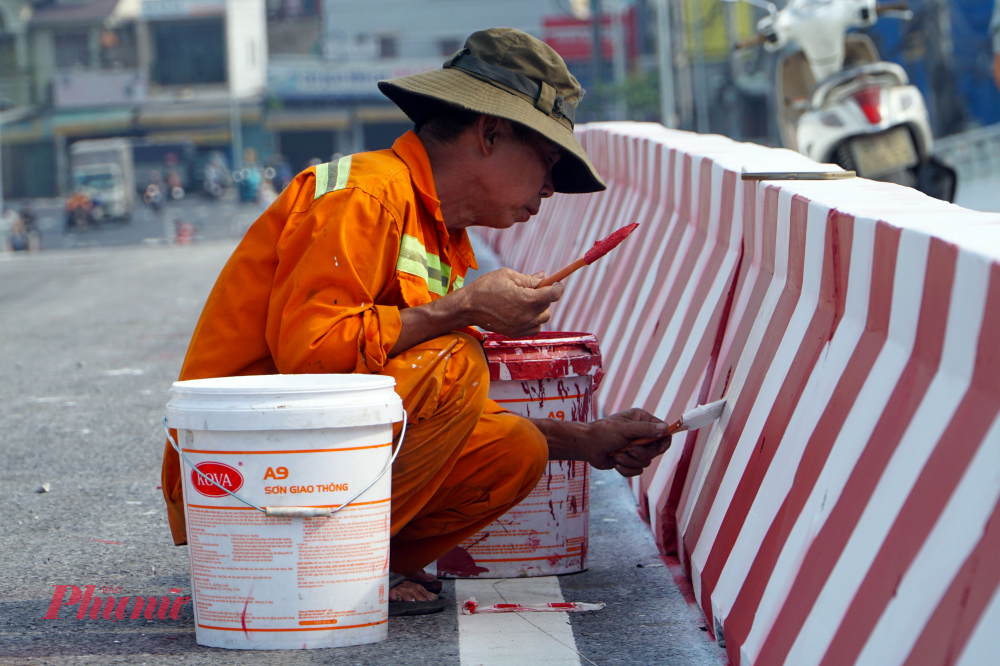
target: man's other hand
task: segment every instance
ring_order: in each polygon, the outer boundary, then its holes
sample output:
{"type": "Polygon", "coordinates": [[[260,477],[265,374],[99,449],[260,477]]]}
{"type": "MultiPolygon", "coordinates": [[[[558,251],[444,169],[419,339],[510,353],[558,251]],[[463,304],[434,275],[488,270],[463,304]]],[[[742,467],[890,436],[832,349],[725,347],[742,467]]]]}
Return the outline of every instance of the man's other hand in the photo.
{"type": "Polygon", "coordinates": [[[503,268],[481,276],[457,293],[464,292],[471,312],[472,324],[509,337],[523,337],[537,334],[550,318],[549,306],[563,295],[563,287],[560,283],[540,289],[535,288],[544,278],[544,273],[533,275],[522,274],[508,268],[503,268]]]}
{"type": "Polygon", "coordinates": [[[639,475],[657,457],[663,454],[669,447],[671,442],[670,437],[665,437],[645,445],[629,446],[634,439],[661,437],[669,425],[642,409],[634,408],[588,424],[587,437],[590,450],[589,463],[599,469],[609,469],[613,467],[623,476],[629,477],[639,475]]]}

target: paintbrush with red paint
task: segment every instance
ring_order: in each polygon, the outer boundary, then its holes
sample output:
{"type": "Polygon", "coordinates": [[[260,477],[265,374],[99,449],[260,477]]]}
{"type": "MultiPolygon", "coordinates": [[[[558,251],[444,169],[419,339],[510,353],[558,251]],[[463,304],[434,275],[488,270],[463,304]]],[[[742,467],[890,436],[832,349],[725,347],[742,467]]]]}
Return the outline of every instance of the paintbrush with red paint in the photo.
{"type": "Polygon", "coordinates": [[[726,403],[725,399],[699,406],[683,414],[680,419],[668,426],[663,435],[655,438],[639,438],[634,440],[627,446],[610,455],[615,455],[626,452],[631,446],[644,446],[660,440],[673,434],[690,430],[697,430],[716,421],[721,415],[726,403]]]}
{"type": "Polygon", "coordinates": [[[549,286],[564,279],[576,271],[585,266],[593,263],[608,253],[616,247],[633,231],[638,227],[639,223],[633,223],[617,230],[607,237],[595,243],[593,247],[582,257],[543,280],[536,288],[541,288],[549,286]]]}

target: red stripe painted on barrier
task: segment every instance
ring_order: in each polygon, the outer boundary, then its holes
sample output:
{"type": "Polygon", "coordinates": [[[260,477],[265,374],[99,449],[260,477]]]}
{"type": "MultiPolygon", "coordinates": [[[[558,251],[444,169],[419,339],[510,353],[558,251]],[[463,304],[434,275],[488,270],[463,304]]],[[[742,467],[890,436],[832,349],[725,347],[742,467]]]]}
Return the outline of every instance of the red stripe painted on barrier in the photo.
{"type": "MultiPolygon", "coordinates": [[[[609,355],[618,370],[614,380],[607,385],[604,401],[609,411],[618,411],[623,403],[619,395],[627,388],[632,375],[631,360],[635,350],[650,333],[645,329],[652,329],[659,312],[663,310],[663,301],[668,291],[666,287],[658,289],[654,286],[646,301],[637,303],[627,326],[618,340],[612,340],[609,355]],[[652,325],[648,323],[650,319],[654,320],[652,325]]],[[[671,264],[679,256],[688,226],[687,222],[690,211],[690,196],[686,196],[676,203],[668,221],[669,235],[663,251],[653,269],[655,277],[665,281],[670,277],[671,264]]],[[[679,169],[676,164],[672,165],[672,179],[681,178],[686,184],[689,180],[690,160],[671,154],[682,163],[679,169]]]]}
{"type": "Polygon", "coordinates": [[[994,509],[984,533],[974,550],[966,559],[960,571],[925,625],[922,633],[903,666],[921,666],[925,664],[954,664],[961,653],[986,608],[1000,585],[1000,503],[994,509]]]}
{"type": "Polygon", "coordinates": [[[981,361],[975,367],[971,386],[952,418],[895,520],[893,526],[865,578],[823,661],[822,666],[853,662],[861,650],[871,630],[892,597],[898,580],[904,575],[956,488],[963,474],[1000,410],[1000,291],[1000,282],[994,282],[987,303],[987,315],[979,339],[978,357],[981,361]]]}
{"type": "MultiPolygon", "coordinates": [[[[739,229],[733,229],[737,175],[714,166],[707,174],[703,173],[702,199],[699,216],[703,221],[713,217],[718,221],[708,224],[706,245],[699,258],[700,273],[694,270],[682,296],[689,302],[678,309],[667,325],[662,326],[650,342],[646,357],[640,360],[640,367],[646,367],[636,399],[626,398],[626,404],[636,403],[668,419],[694,406],[700,394],[717,336],[717,328],[741,252],[739,229]],[[716,184],[721,190],[716,209],[710,215],[707,209],[716,195],[716,184]]],[[[651,502],[656,508],[650,518],[660,549],[674,550],[674,511],[681,488],[673,489],[677,465],[683,465],[685,475],[691,454],[689,440],[693,443],[693,435],[677,438],[683,452],[661,458],[642,474],[639,481],[639,492],[648,494],[651,502]],[[666,528],[672,532],[668,538],[663,537],[666,528]],[[671,469],[660,470],[659,465],[669,465],[671,469]],[[665,503],[663,495],[674,499],[665,503]],[[671,515],[661,515],[667,509],[671,515]]]]}
{"type": "MultiPolygon", "coordinates": [[[[780,444],[807,382],[821,354],[835,333],[844,311],[845,293],[838,288],[841,276],[847,273],[850,254],[853,218],[846,218],[831,211],[827,221],[821,281],[818,302],[804,337],[786,374],[783,383],[754,446],[755,452],[737,487],[726,513],[702,575],[703,588],[713,590],[747,517],[761,483],[780,444]]],[[[793,209],[793,225],[796,216],[793,209]]]]}
{"type": "MultiPolygon", "coordinates": [[[[677,513],[694,452],[697,433],[687,433],[682,437],[677,437],[672,446],[681,447],[675,467],[664,484],[665,491],[654,501],[651,509],[654,538],[662,553],[671,554],[678,552],[677,525],[677,513]]],[[[710,401],[707,397],[709,382],[714,370],[712,363],[717,356],[722,342],[722,335],[727,322],[727,316],[731,310],[735,291],[735,282],[730,281],[731,287],[728,291],[725,299],[719,301],[710,321],[707,331],[715,330],[716,336],[709,351],[705,349],[710,338],[707,334],[703,338],[697,354],[707,353],[709,360],[706,370],[707,377],[704,372],[701,378],[704,390],[698,390],[698,404],[705,404],[710,401]]],[[[739,273],[742,252],[735,269],[739,273]]],[[[685,384],[691,375],[685,377],[685,384]]]]}
{"type": "Polygon", "coordinates": [[[621,221],[640,223],[639,228],[634,232],[635,236],[619,254],[613,267],[609,269],[608,294],[619,294],[620,298],[595,297],[591,299],[595,308],[589,317],[582,319],[583,322],[593,322],[593,329],[603,340],[613,336],[608,335],[613,315],[626,293],[630,292],[643,274],[634,270],[650,248],[650,237],[655,235],[661,230],[650,226],[659,198],[659,150],[649,139],[641,139],[639,143],[639,152],[636,172],[630,175],[636,180],[638,189],[633,213],[621,221]]]}
{"type": "MultiPolygon", "coordinates": [[[[765,199],[770,197],[776,215],[777,193],[766,194],[766,190],[759,190],[754,182],[744,182],[743,231],[743,259],[735,290],[736,295],[719,350],[717,364],[713,375],[711,392],[707,398],[708,402],[720,400],[727,389],[736,363],[741,355],[753,323],[753,316],[744,316],[747,311],[755,313],[759,310],[773,274],[773,246],[765,246],[756,232],[756,220],[765,220],[765,199]]],[[[711,430],[706,428],[695,433],[689,470],[678,504],[678,529],[684,533],[689,512],[687,506],[695,504],[692,494],[697,492],[693,487],[702,477],[700,471],[705,462],[711,430]]],[[[693,538],[685,542],[684,535],[678,535],[678,555],[690,574],[690,551],[693,547],[693,538]]]]}
{"type": "Polygon", "coordinates": [[[621,298],[602,298],[602,308],[597,315],[602,331],[602,338],[609,341],[619,339],[619,333],[643,287],[652,263],[667,231],[667,226],[663,219],[669,219],[669,204],[661,205],[668,195],[669,188],[664,186],[665,173],[669,170],[664,161],[669,158],[669,150],[646,139],[643,143],[647,155],[646,176],[644,182],[645,206],[639,213],[636,219],[640,226],[635,232],[637,236],[634,242],[636,250],[631,264],[623,266],[620,272],[622,279],[619,284],[617,293],[621,298]]]}
{"type": "MultiPolygon", "coordinates": [[[[689,193],[692,164],[690,157],[684,157],[683,173],[685,194],[681,199],[678,211],[679,220],[676,228],[677,248],[683,250],[678,257],[673,253],[663,257],[679,264],[679,268],[672,268],[677,276],[670,285],[658,292],[653,292],[651,301],[641,314],[638,324],[631,332],[627,339],[621,361],[626,369],[611,400],[616,411],[632,400],[637,390],[634,383],[640,378],[637,374],[648,347],[648,343],[661,325],[665,325],[664,320],[674,312],[684,284],[684,278],[689,275],[706,240],[706,234],[700,227],[699,220],[693,219],[697,211],[692,204],[692,197],[689,193]],[[686,235],[690,241],[686,244],[682,243],[686,235]]],[[[660,270],[668,267],[661,263],[660,270]]]]}
{"type": "MultiPolygon", "coordinates": [[[[722,438],[720,449],[726,452],[726,463],[732,461],[734,451],[739,443],[770,366],[778,350],[781,341],[786,332],[801,294],[805,254],[807,202],[795,197],[791,203],[791,220],[788,231],[788,274],[780,296],[768,323],[748,373],[747,381],[740,393],[722,438]]],[[[719,488],[729,465],[717,467],[715,478],[719,480],[710,486],[707,493],[703,495],[703,504],[706,508],[706,517],[717,497],[719,488]]],[[[706,581],[702,578],[702,584],[708,587],[702,591],[702,604],[707,617],[713,617],[710,596],[715,580],[706,581]]]]}
{"type": "MultiPolygon", "coordinates": [[[[664,256],[672,258],[676,252],[683,230],[680,225],[670,225],[675,208],[673,181],[675,168],[674,151],[662,146],[657,155],[657,164],[663,175],[656,214],[643,228],[644,234],[640,239],[646,252],[643,258],[636,267],[629,291],[622,295],[622,307],[617,308],[613,319],[606,333],[607,347],[607,358],[616,357],[616,367],[621,366],[617,361],[619,349],[646,304],[650,293],[646,284],[650,275],[658,277],[667,271],[659,269],[664,256]]],[[[605,387],[600,399],[610,405],[610,384],[605,387]]],[[[616,375],[613,384],[616,388],[620,386],[622,380],[616,375]]]]}
{"type": "MultiPolygon", "coordinates": [[[[913,351],[900,379],[867,445],[852,472],[838,502],[811,545],[773,628],[764,644],[757,663],[783,663],[824,584],[827,580],[862,513],[892,453],[910,422],[939,366],[944,338],[945,314],[948,310],[956,257],[956,249],[932,238],[930,246],[919,321],[913,351]]],[[[830,618],[839,624],[840,618],[830,618]]]]}
{"type": "MultiPolygon", "coordinates": [[[[633,185],[628,176],[627,139],[621,135],[612,137],[610,144],[611,174],[614,187],[609,187],[608,195],[602,198],[600,207],[595,215],[595,219],[583,229],[584,233],[578,235],[574,251],[579,257],[600,239],[604,238],[615,230],[621,211],[633,185]]],[[[599,280],[607,268],[607,261],[601,261],[574,275],[572,280],[566,280],[567,291],[560,306],[564,314],[565,325],[572,327],[576,324],[578,311],[585,309],[594,285],[600,284],[599,280]]]]}
{"type": "MultiPolygon", "coordinates": [[[[804,248],[804,230],[797,225],[790,225],[787,239],[789,259],[785,284],[767,324],[748,371],[746,383],[738,395],[716,453],[706,476],[703,494],[697,498],[689,532],[684,537],[691,551],[700,538],[704,524],[715,498],[717,490],[728,467],[739,438],[745,426],[767,368],[773,358],[798,298],[801,283],[802,255],[804,248]],[[798,259],[792,259],[792,254],[798,254],[798,259]]],[[[771,281],[784,279],[776,274],[775,255],[778,251],[778,189],[769,187],[765,195],[764,218],[764,261],[760,272],[767,277],[767,287],[770,291],[771,281]]],[[[750,317],[746,322],[746,336],[743,341],[745,346],[760,311],[747,310],[750,317]]],[[[764,303],[765,293],[760,295],[760,305],[764,303]]],[[[735,362],[730,371],[737,369],[735,362]]],[[[804,213],[805,204],[800,203],[804,213]]],[[[703,595],[702,604],[707,603],[703,595]]]]}
{"type": "Polygon", "coordinates": [[[900,231],[880,222],[875,229],[874,256],[880,259],[873,266],[865,328],[805,448],[791,488],[767,532],[726,623],[726,630],[737,645],[744,643],[757,616],[758,607],[779,556],[785,545],[797,517],[801,514],[833,447],[874,363],[888,338],[889,321],[900,231]]]}
{"type": "MultiPolygon", "coordinates": [[[[721,217],[714,248],[692,296],[692,305],[688,307],[676,336],[668,342],[673,346],[665,364],[651,366],[649,373],[657,377],[649,391],[649,397],[644,401],[649,409],[657,410],[671,377],[678,372],[686,371],[678,365],[685,345],[695,333],[703,335],[698,350],[693,356],[693,361],[687,369],[670,405],[663,414],[669,416],[681,413],[688,406],[691,396],[697,393],[698,381],[709,361],[709,353],[714,346],[715,326],[710,322],[704,329],[696,328],[697,321],[702,312],[702,307],[711,307],[714,313],[712,318],[716,323],[721,316],[720,306],[723,302],[718,299],[713,303],[708,300],[728,255],[734,251],[729,244],[732,231],[734,197],[736,173],[726,172],[722,182],[721,217]]],[[[665,329],[660,329],[649,346],[663,344],[665,329]]],[[[726,283],[731,282],[736,264],[732,261],[732,269],[726,272],[726,283]]]]}
{"type": "MultiPolygon", "coordinates": [[[[609,256],[597,263],[593,264],[577,285],[570,306],[565,309],[570,323],[586,322],[596,334],[603,334],[601,322],[594,317],[604,299],[600,297],[605,293],[616,293],[617,279],[625,272],[621,269],[633,255],[636,248],[637,239],[631,238],[609,256]]],[[[605,223],[600,226],[597,238],[603,238],[618,228],[635,222],[636,202],[641,198],[639,168],[639,139],[632,138],[622,142],[622,179],[626,184],[616,209],[609,211],[605,223]]]]}

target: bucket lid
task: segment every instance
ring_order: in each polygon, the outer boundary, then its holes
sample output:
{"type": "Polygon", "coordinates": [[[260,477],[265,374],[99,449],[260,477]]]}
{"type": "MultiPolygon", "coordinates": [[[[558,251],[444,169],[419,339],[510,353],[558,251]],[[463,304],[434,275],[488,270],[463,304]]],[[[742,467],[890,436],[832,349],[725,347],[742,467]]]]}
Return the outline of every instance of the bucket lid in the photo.
{"type": "Polygon", "coordinates": [[[578,376],[592,376],[594,391],[603,377],[602,358],[597,337],[592,333],[548,331],[526,338],[511,338],[493,333],[487,334],[483,343],[489,364],[491,381],[506,380],[534,380],[578,376]]]}
{"type": "Polygon", "coordinates": [[[364,426],[394,423],[402,420],[402,401],[394,390],[395,378],[377,375],[343,374],[303,374],[299,375],[259,375],[192,380],[175,382],[171,389],[172,397],[166,408],[168,427],[189,430],[246,431],[306,429],[364,426]]]}

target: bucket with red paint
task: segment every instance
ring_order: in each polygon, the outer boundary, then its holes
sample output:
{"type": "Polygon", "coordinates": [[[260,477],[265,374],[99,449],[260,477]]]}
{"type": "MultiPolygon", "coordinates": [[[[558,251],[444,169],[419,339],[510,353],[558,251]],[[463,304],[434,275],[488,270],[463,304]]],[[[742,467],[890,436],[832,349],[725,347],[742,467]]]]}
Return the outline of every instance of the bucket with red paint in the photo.
{"type": "MultiPolygon", "coordinates": [[[[590,465],[580,461],[550,461],[541,481],[522,503],[431,565],[431,571],[442,577],[504,578],[572,573],[587,569],[590,465]]],[[[603,376],[601,355],[596,336],[586,333],[546,332],[530,338],[512,339],[490,333],[484,342],[490,373],[489,397],[511,412],[534,418],[549,418],[585,422],[592,419],[593,394],[603,376]]]]}

